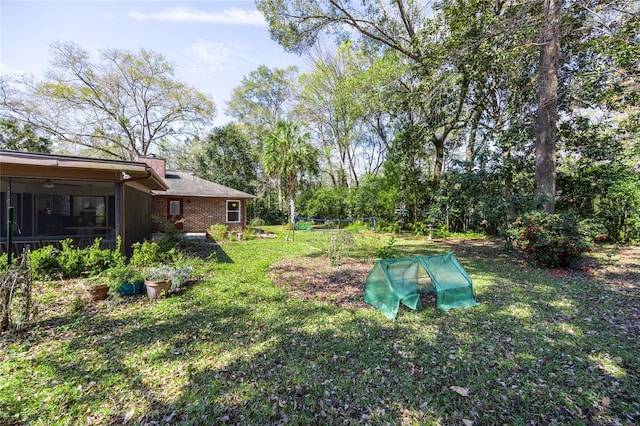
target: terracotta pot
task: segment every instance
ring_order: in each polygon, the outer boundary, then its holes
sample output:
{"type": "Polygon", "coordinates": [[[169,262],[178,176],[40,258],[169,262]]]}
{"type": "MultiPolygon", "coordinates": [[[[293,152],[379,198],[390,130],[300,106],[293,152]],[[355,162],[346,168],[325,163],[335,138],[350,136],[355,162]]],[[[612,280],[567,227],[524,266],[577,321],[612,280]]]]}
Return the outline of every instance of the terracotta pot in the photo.
{"type": "Polygon", "coordinates": [[[107,294],[109,289],[108,285],[104,284],[98,284],[100,285],[86,286],[85,290],[89,296],[93,301],[104,300],[107,296],[107,294]]]}
{"type": "Polygon", "coordinates": [[[171,280],[165,281],[155,281],[148,279],[144,279],[145,286],[149,299],[158,299],[163,291],[166,293],[171,285],[171,280]]]}

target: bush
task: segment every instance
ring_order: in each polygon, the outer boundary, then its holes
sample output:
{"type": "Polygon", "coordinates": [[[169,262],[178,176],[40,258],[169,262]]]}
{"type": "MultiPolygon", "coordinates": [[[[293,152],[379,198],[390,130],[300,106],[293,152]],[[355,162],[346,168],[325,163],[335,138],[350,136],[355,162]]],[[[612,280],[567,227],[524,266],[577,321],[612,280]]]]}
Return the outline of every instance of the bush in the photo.
{"type": "Polygon", "coordinates": [[[66,239],[62,241],[62,248],[59,253],[58,260],[62,273],[65,278],[75,278],[80,276],[85,269],[83,252],[78,248],[73,246],[73,239],[66,239]]]}
{"type": "Polygon", "coordinates": [[[29,264],[32,276],[35,279],[48,279],[53,277],[56,273],[60,272],[60,265],[58,259],[58,251],[54,246],[50,245],[31,251],[29,255],[29,264]]]}
{"type": "Polygon", "coordinates": [[[557,266],[565,267],[570,266],[578,260],[584,252],[590,251],[592,245],[593,237],[584,226],[578,223],[573,215],[548,214],[543,212],[533,212],[522,216],[516,220],[508,233],[511,243],[517,248],[522,250],[538,262],[548,267],[557,266]]]}
{"type": "Polygon", "coordinates": [[[393,247],[396,241],[394,237],[390,237],[384,245],[377,248],[374,255],[378,258],[384,259],[395,258],[396,256],[395,251],[393,247]]]}
{"type": "Polygon", "coordinates": [[[101,248],[101,238],[96,238],[93,244],[82,251],[84,258],[84,266],[86,271],[92,276],[97,275],[108,269],[125,263],[125,257],[121,254],[120,249],[121,239],[118,237],[116,249],[114,250],[101,248]]]}
{"type": "Polygon", "coordinates": [[[249,224],[250,227],[258,227],[265,226],[266,222],[261,218],[260,217],[256,217],[252,219],[249,224]]]}
{"type": "Polygon", "coordinates": [[[221,241],[225,239],[226,233],[228,229],[228,226],[224,224],[216,224],[209,226],[207,229],[207,233],[216,241],[221,241]]]}
{"type": "Polygon", "coordinates": [[[132,245],[133,252],[129,261],[130,265],[137,267],[144,267],[156,264],[163,263],[165,259],[165,257],[158,243],[150,241],[145,241],[141,242],[137,242],[132,245]]]}

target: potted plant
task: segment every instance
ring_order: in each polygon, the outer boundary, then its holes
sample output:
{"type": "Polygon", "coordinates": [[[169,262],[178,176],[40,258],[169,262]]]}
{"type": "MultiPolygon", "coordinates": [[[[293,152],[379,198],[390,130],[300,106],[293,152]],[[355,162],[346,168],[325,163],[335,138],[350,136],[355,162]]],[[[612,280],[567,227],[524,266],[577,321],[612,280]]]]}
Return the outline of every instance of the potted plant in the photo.
{"type": "Polygon", "coordinates": [[[106,273],[111,293],[115,294],[119,294],[123,296],[129,296],[142,293],[144,281],[142,274],[137,271],[132,265],[120,264],[109,269],[106,273]]]}
{"type": "Polygon", "coordinates": [[[144,282],[147,292],[148,297],[151,299],[157,299],[163,291],[166,293],[170,291],[175,292],[191,277],[191,267],[174,267],[166,265],[145,268],[145,278],[144,282]]]}
{"type": "Polygon", "coordinates": [[[145,275],[144,282],[147,294],[150,299],[158,299],[162,292],[166,292],[170,289],[173,275],[170,267],[164,265],[162,266],[150,267],[145,269],[145,275]]]}
{"type": "Polygon", "coordinates": [[[91,278],[84,279],[81,283],[82,286],[91,300],[94,301],[104,300],[107,296],[109,288],[108,284],[104,280],[99,277],[89,277],[91,278]]]}

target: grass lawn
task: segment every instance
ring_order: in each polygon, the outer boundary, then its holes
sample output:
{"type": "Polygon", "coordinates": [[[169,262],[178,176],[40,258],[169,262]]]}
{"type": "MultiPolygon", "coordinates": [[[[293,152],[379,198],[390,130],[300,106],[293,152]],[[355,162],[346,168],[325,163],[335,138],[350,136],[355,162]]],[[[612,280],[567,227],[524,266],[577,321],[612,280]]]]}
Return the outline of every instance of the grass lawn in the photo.
{"type": "MultiPolygon", "coordinates": [[[[213,257],[198,266],[203,278],[173,296],[153,302],[142,296],[85,305],[77,295],[77,283],[57,281],[36,284],[40,313],[36,327],[23,336],[0,335],[0,424],[14,425],[87,424],[303,424],[546,425],[639,424],[640,418],[639,286],[624,290],[580,274],[552,273],[513,261],[505,254],[488,255],[470,249],[455,254],[473,280],[478,307],[444,313],[430,305],[418,312],[402,309],[394,322],[371,307],[345,307],[293,297],[268,277],[269,266],[285,258],[323,256],[331,238],[323,232],[296,232],[294,242],[279,238],[224,243],[213,257]]],[[[396,253],[406,255],[441,253],[449,250],[437,242],[396,237],[396,253]]],[[[372,261],[373,247],[383,245],[387,237],[381,236],[376,241],[360,242],[350,256],[372,261]]]]}

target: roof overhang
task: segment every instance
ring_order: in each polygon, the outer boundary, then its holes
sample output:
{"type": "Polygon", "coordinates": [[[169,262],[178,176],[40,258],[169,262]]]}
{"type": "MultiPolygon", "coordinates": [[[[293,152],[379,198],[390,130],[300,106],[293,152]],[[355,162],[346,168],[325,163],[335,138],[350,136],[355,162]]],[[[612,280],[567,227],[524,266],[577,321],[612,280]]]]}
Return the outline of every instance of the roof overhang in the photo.
{"type": "Polygon", "coordinates": [[[42,179],[65,179],[108,182],[120,182],[126,185],[134,186],[140,189],[141,185],[148,190],[168,190],[167,186],[159,175],[150,167],[146,163],[85,158],[66,156],[0,150],[0,176],[42,179]]]}

